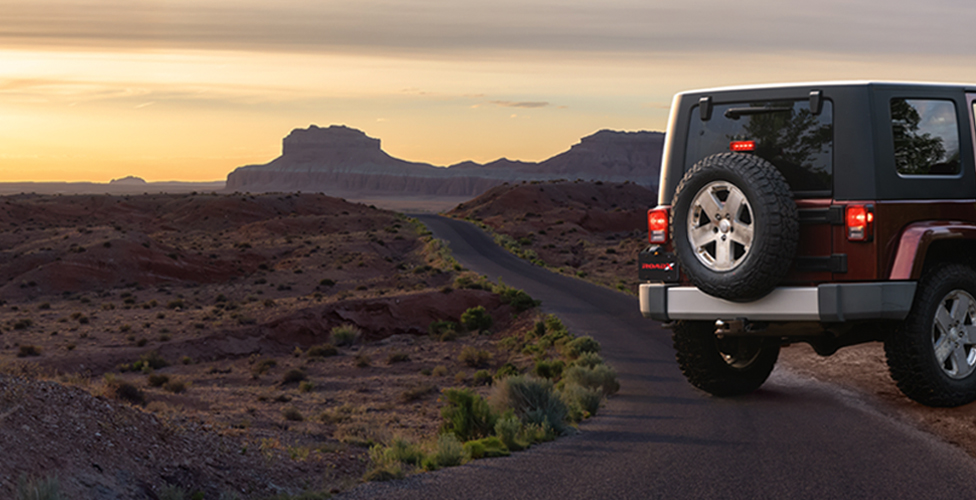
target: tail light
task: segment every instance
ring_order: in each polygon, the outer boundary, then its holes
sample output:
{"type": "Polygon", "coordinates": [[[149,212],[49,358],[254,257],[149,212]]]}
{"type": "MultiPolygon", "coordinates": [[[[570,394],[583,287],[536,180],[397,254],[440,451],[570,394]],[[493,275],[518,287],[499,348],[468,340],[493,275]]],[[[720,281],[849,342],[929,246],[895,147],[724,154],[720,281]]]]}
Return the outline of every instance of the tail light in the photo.
{"type": "Polygon", "coordinates": [[[756,147],[755,141],[750,140],[746,141],[732,141],[730,144],[730,151],[737,152],[755,151],[756,147]]]}
{"type": "Polygon", "coordinates": [[[873,228],[874,214],[872,205],[848,205],[846,208],[846,225],[847,237],[849,241],[871,241],[873,233],[873,228]]]}
{"type": "Polygon", "coordinates": [[[648,221],[649,241],[653,244],[664,244],[668,242],[669,211],[665,208],[656,208],[648,211],[648,221]]]}

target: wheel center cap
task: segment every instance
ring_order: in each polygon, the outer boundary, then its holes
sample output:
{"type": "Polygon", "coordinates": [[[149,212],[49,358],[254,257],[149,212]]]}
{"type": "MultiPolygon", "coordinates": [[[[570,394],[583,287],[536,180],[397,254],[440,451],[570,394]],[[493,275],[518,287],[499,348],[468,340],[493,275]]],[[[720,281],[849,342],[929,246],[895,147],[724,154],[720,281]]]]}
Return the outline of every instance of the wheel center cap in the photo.
{"type": "Polygon", "coordinates": [[[958,340],[959,338],[959,334],[957,328],[953,327],[952,327],[949,332],[950,339],[954,340],[958,340]]]}
{"type": "Polygon", "coordinates": [[[723,233],[728,233],[731,228],[731,222],[727,219],[722,219],[719,224],[719,230],[723,233]]]}

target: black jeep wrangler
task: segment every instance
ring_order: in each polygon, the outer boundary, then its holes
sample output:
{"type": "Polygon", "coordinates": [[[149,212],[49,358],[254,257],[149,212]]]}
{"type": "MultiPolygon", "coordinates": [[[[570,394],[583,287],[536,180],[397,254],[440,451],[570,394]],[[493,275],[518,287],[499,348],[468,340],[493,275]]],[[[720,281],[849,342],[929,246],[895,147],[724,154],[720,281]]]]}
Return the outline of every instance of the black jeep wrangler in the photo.
{"type": "Polygon", "coordinates": [[[905,395],[928,406],[957,406],[976,400],[976,165],[974,159],[976,85],[843,82],[715,89],[680,93],[673,99],[662,165],[658,206],[647,213],[650,245],[640,256],[640,304],[643,315],[663,322],[671,328],[679,366],[692,385],[718,396],[753,392],[768,378],[783,344],[808,341],[820,355],[830,355],[842,347],[870,341],[883,341],[891,375],[905,395]]]}

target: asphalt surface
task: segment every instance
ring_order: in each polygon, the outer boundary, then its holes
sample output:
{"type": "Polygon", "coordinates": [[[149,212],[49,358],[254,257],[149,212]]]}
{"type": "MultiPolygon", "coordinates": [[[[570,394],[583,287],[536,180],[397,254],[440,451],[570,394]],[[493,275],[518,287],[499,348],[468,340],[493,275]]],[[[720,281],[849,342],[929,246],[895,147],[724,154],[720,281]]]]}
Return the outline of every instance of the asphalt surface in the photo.
{"type": "Polygon", "coordinates": [[[557,314],[575,335],[591,335],[603,344],[602,356],[618,371],[622,389],[595,418],[582,424],[580,433],[503,458],[479,460],[466,465],[395,481],[365,484],[339,498],[430,499],[589,499],[700,498],[773,499],[882,498],[887,499],[976,498],[976,462],[962,451],[912,427],[860,395],[777,368],[762,389],[745,397],[719,399],[691,388],[676,366],[668,331],[640,316],[638,302],[634,297],[546,271],[509,254],[473,225],[436,216],[418,216],[436,236],[449,242],[455,256],[465,267],[524,290],[542,302],[542,310],[557,314]]]}

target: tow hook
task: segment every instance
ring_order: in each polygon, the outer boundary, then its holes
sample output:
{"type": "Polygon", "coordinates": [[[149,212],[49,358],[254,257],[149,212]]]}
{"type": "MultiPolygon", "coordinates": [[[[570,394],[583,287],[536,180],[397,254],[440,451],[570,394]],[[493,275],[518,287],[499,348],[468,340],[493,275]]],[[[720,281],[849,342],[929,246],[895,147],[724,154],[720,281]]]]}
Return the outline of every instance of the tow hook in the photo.
{"type": "Polygon", "coordinates": [[[768,324],[764,322],[751,322],[743,318],[731,320],[715,320],[715,334],[720,338],[726,335],[734,336],[737,335],[748,335],[757,333],[766,329],[768,324]]]}

